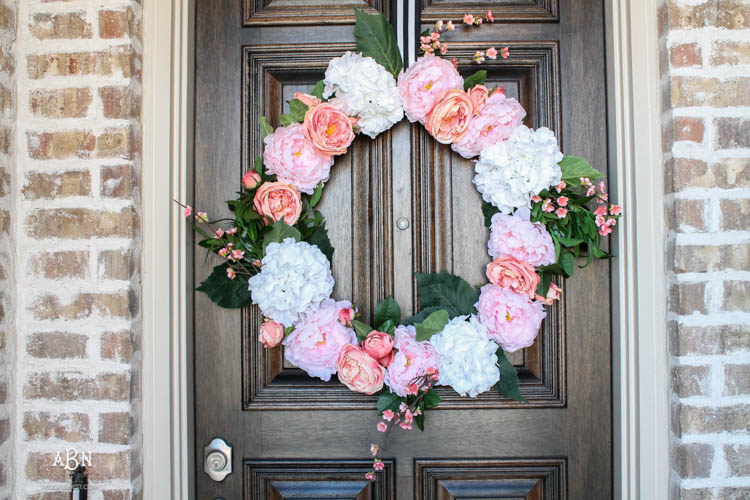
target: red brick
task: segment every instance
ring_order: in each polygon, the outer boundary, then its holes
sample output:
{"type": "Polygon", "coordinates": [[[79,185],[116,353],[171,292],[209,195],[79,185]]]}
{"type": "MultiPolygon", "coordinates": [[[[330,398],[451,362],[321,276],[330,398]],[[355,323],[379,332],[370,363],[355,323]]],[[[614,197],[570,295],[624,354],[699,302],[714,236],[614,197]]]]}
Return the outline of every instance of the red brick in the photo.
{"type": "Polygon", "coordinates": [[[131,361],[133,353],[133,343],[131,333],[126,330],[121,332],[108,332],[103,334],[101,340],[101,354],[102,359],[111,360],[126,363],[131,361]]]}
{"type": "Polygon", "coordinates": [[[26,219],[26,227],[27,235],[36,239],[56,238],[75,239],[88,238],[119,237],[132,238],[138,231],[138,218],[133,208],[125,208],[118,212],[110,212],[88,209],[42,209],[31,212],[26,219]]]}
{"type": "Polygon", "coordinates": [[[92,456],[92,463],[89,469],[89,479],[94,482],[118,479],[130,479],[130,453],[126,451],[118,453],[94,453],[92,456]]]}
{"type": "Polygon", "coordinates": [[[750,230],[750,199],[722,199],[720,202],[721,224],[722,230],[729,230],[746,231],[750,230]]]}
{"type": "Polygon", "coordinates": [[[699,143],[703,141],[705,130],[704,123],[702,118],[688,117],[676,117],[674,120],[675,141],[689,141],[699,143]]]}
{"type": "Polygon", "coordinates": [[[714,65],[731,65],[750,64],[750,43],[738,41],[714,41],[711,56],[711,63],[714,65]]]}
{"type": "Polygon", "coordinates": [[[26,199],[32,200],[39,199],[55,199],[73,196],[89,196],[91,193],[91,174],[87,171],[71,171],[59,173],[35,172],[33,171],[26,174],[26,181],[22,191],[26,199]]]}
{"type": "Polygon", "coordinates": [[[122,291],[111,293],[80,293],[63,303],[58,296],[49,294],[37,297],[31,305],[30,309],[37,320],[64,319],[72,320],[93,317],[125,318],[134,317],[138,309],[137,299],[132,292],[122,291]]]}
{"type": "Polygon", "coordinates": [[[24,412],[24,421],[23,426],[27,440],[41,440],[58,439],[69,442],[77,442],[90,440],[89,416],[84,413],[63,413],[37,412],[24,412]]]}
{"type": "Polygon", "coordinates": [[[750,429],[750,421],[747,417],[750,412],[750,405],[716,406],[717,407],[705,406],[701,407],[683,404],[679,410],[679,417],[680,431],[685,434],[714,433],[726,432],[731,433],[747,433],[750,429]]]}
{"type": "Polygon", "coordinates": [[[715,148],[720,149],[750,148],[750,120],[742,118],[718,118],[714,120],[715,134],[715,148]]]}
{"type": "Polygon", "coordinates": [[[104,117],[116,119],[137,118],[140,114],[140,101],[139,96],[134,95],[132,91],[129,87],[105,87],[98,90],[103,108],[104,117]]]}
{"type": "MultiPolygon", "coordinates": [[[[32,481],[44,481],[67,482],[68,478],[68,474],[64,467],[54,466],[56,453],[43,453],[33,452],[28,455],[25,467],[26,478],[32,481]]],[[[65,461],[64,451],[60,450],[63,454],[63,461],[65,461]]]]}
{"type": "Polygon", "coordinates": [[[28,354],[34,357],[39,358],[72,359],[76,358],[80,359],[86,357],[86,348],[88,337],[84,335],[79,334],[56,332],[33,333],[27,340],[26,350],[28,354]]]}
{"type": "Polygon", "coordinates": [[[702,396],[708,396],[710,389],[709,384],[710,370],[708,366],[697,366],[683,365],[672,368],[672,386],[679,397],[702,396]]]}
{"type": "Polygon", "coordinates": [[[129,373],[106,373],[95,376],[91,376],[76,372],[67,372],[43,373],[33,373],[28,376],[24,388],[24,397],[31,400],[36,399],[48,399],[58,401],[96,400],[128,401],[130,397],[130,388],[129,373]]]}
{"type": "Polygon", "coordinates": [[[112,412],[110,413],[103,413],[99,415],[99,431],[98,440],[103,443],[124,444],[128,444],[130,440],[130,415],[126,412],[112,412]]]}
{"type": "Polygon", "coordinates": [[[44,252],[34,255],[29,264],[29,269],[34,276],[47,279],[72,278],[83,278],[87,275],[88,263],[88,251],[61,251],[59,252],[44,252]]]}
{"type": "Polygon", "coordinates": [[[32,34],[39,39],[69,39],[92,38],[92,33],[91,24],[87,22],[85,12],[71,12],[53,15],[45,13],[33,14],[33,21],[29,27],[32,34]]]}
{"type": "Polygon", "coordinates": [[[731,280],[733,281],[726,281],[723,283],[724,289],[723,299],[724,303],[722,309],[726,311],[735,311],[750,312],[750,281],[731,280]]]}
{"type": "Polygon", "coordinates": [[[29,107],[34,115],[47,118],[82,118],[87,116],[92,100],[91,90],[87,88],[68,88],[49,90],[44,89],[38,90],[32,90],[29,94],[29,107]]]}
{"type": "Polygon", "coordinates": [[[104,279],[123,280],[131,279],[135,274],[137,262],[131,248],[126,250],[118,250],[104,251],[100,252],[98,261],[99,269],[98,275],[104,279]]]}
{"type": "Polygon", "coordinates": [[[104,77],[109,76],[120,76],[126,78],[140,74],[138,57],[133,53],[131,47],[126,45],[112,48],[104,51],[96,52],[55,53],[34,55],[27,56],[28,77],[32,79],[38,79],[58,76],[95,75],[104,77]]]}
{"type": "Polygon", "coordinates": [[[674,2],[669,2],[669,26],[673,29],[691,29],[707,27],[714,27],[730,29],[744,29],[750,27],[750,5],[740,0],[708,0],[698,5],[687,5],[674,2]]]}
{"type": "Polygon", "coordinates": [[[686,67],[701,66],[701,47],[695,43],[686,43],[669,48],[670,58],[670,62],[673,67],[686,67]]]}
{"type": "Polygon", "coordinates": [[[682,444],[675,451],[678,471],[681,478],[702,478],[709,477],[711,472],[714,454],[714,446],[707,444],[698,443],[696,444],[682,444]]]}
{"type": "Polygon", "coordinates": [[[708,106],[719,107],[746,106],[750,105],[750,78],[740,77],[722,79],[706,77],[684,76],[676,76],[672,78],[671,95],[671,103],[674,108],[693,106],[708,106]]]}

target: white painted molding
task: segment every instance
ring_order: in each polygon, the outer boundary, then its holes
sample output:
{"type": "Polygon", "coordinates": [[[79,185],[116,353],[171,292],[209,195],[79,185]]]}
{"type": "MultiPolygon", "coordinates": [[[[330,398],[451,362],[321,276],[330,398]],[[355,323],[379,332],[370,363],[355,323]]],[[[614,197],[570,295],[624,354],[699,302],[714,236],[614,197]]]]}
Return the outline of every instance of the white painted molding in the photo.
{"type": "Polygon", "coordinates": [[[613,319],[613,392],[615,497],[619,499],[661,500],[669,497],[669,382],[666,301],[664,194],[661,144],[658,27],[658,0],[610,0],[607,4],[608,95],[611,167],[616,173],[612,178],[612,191],[624,206],[626,215],[613,244],[618,256],[613,267],[613,304],[617,305],[613,319]]]}
{"type": "MultiPolygon", "coordinates": [[[[666,332],[666,298],[664,251],[663,188],[660,141],[657,12],[657,0],[607,0],[608,87],[611,164],[613,171],[611,191],[627,210],[613,247],[619,256],[613,267],[613,302],[619,315],[613,318],[614,437],[615,498],[626,500],[652,500],[668,498],[669,460],[668,366],[666,332]]],[[[143,198],[143,314],[144,318],[142,391],[143,395],[143,499],[193,499],[192,390],[190,383],[192,353],[188,317],[192,309],[188,280],[189,236],[173,199],[189,200],[192,141],[192,0],[169,0],[144,3],[143,198]]]]}
{"type": "Polygon", "coordinates": [[[142,182],[143,204],[143,299],[142,384],[143,410],[142,436],[143,456],[143,499],[193,499],[192,389],[191,384],[192,343],[188,320],[191,309],[192,295],[187,277],[190,264],[187,242],[191,241],[179,207],[172,200],[189,201],[191,180],[188,166],[192,164],[192,96],[193,74],[192,32],[193,22],[192,0],[162,0],[144,3],[143,100],[143,163],[142,182]]]}

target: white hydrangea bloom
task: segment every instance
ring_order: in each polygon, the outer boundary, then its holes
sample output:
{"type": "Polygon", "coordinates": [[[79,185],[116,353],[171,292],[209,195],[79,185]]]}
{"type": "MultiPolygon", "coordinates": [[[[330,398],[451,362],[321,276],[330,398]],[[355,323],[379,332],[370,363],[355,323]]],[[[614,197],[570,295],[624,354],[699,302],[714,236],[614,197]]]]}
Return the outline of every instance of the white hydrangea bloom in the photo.
{"type": "Polygon", "coordinates": [[[500,374],[496,352],[499,346],[489,339],[487,329],[472,315],[455,317],[447,324],[441,332],[432,336],[430,342],[440,356],[439,379],[438,384],[451,386],[456,392],[463,396],[475,397],[479,394],[488,390],[500,380],[500,374]]]}
{"type": "Polygon", "coordinates": [[[553,132],[547,128],[532,130],[522,125],[517,127],[507,141],[498,142],[482,150],[479,161],[475,165],[476,174],[473,181],[485,201],[495,206],[503,213],[511,213],[514,208],[529,207],[531,198],[546,188],[559,184],[561,180],[561,170],[558,164],[563,158],[553,132]]]}
{"type": "Polygon", "coordinates": [[[327,98],[335,94],[335,102],[341,105],[344,112],[351,116],[359,117],[358,125],[362,133],[374,138],[380,133],[388,129],[403,118],[404,113],[394,76],[371,57],[364,57],[358,53],[346,52],[343,56],[331,59],[325,74],[323,95],[327,98]]]}
{"type": "Polygon", "coordinates": [[[305,242],[298,242],[293,238],[288,238],[280,243],[270,243],[266,249],[266,254],[262,261],[261,272],[249,279],[249,286],[254,304],[257,303],[265,316],[287,327],[291,326],[299,319],[300,315],[320,305],[322,301],[330,297],[334,286],[334,281],[329,263],[325,255],[315,246],[305,242]]]}

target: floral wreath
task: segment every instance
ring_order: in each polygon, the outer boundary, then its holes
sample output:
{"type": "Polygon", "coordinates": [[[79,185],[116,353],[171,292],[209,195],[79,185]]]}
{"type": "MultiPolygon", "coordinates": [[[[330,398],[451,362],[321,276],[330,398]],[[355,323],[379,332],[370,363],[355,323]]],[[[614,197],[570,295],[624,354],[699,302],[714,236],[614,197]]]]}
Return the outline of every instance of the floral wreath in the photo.
{"type": "MultiPolygon", "coordinates": [[[[357,50],[331,60],[325,73],[310,94],[297,93],[275,130],[262,115],[259,119],[265,150],[243,177],[239,198],[227,202],[235,218],[210,221],[207,214],[184,205],[184,215],[193,221],[194,230],[204,238],[198,244],[224,260],[198,288],[222,308],[243,308],[256,303],[266,318],[259,330],[259,340],[267,349],[283,344],[285,359],[314,377],[327,381],[334,375],[352,391],[379,395],[377,407],[382,418],[376,429],[384,433],[394,426],[424,429],[425,411],[441,403],[435,385],[448,385],[461,395],[472,397],[495,388],[504,396],[522,402],[516,370],[504,354],[532,346],[546,313],[544,308],[560,298],[562,291],[552,280],[555,275],[572,276],[576,257],[609,258],[610,254],[600,248],[600,237],[610,234],[621,214],[621,206],[609,204],[602,176],[583,159],[561,154],[554,132],[546,128],[532,130],[521,124],[526,112],[516,99],[506,97],[503,87],[486,88],[484,69],[464,79],[457,71],[458,61],[443,59],[449,47],[440,36],[457,28],[452,21],[440,22],[420,35],[422,57],[405,71],[391,24],[381,14],[369,15],[357,9],[354,32],[357,50]],[[445,272],[416,275],[421,311],[401,322],[401,308],[391,296],[376,306],[373,326],[357,319],[357,309],[350,302],[331,299],[334,285],[330,262],[334,251],[327,234],[323,215],[316,209],[336,156],[345,154],[358,133],[374,138],[400,121],[405,114],[410,122],[420,122],[434,138],[465,158],[476,158],[474,184],[482,196],[485,225],[491,230],[487,249],[494,260],[485,269],[489,282],[478,290],[460,277],[445,272]]],[[[474,55],[474,62],[508,56],[508,48],[489,48],[474,55]]],[[[464,30],[494,20],[490,10],[483,16],[464,15],[464,30]]],[[[374,472],[383,468],[378,444],[372,444],[373,470],[366,478],[375,480],[374,472]]]]}

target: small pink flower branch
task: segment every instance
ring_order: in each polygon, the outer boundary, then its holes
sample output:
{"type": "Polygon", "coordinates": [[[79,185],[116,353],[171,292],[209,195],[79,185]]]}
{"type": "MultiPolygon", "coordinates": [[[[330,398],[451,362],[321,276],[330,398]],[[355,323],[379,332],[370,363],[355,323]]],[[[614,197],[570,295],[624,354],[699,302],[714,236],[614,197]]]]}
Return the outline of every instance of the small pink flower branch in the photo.
{"type": "MultiPolygon", "coordinates": [[[[448,51],[448,43],[440,41],[441,35],[448,31],[453,31],[457,28],[452,20],[445,22],[442,20],[438,20],[435,25],[434,29],[428,34],[420,37],[420,51],[425,54],[433,54],[438,52],[442,55],[446,55],[448,51]]],[[[476,51],[473,57],[475,63],[480,64],[487,59],[497,59],[498,55],[505,59],[509,58],[509,47],[502,47],[499,52],[494,46],[482,51],[476,51]]],[[[465,14],[462,20],[464,25],[468,27],[482,25],[484,20],[490,23],[494,23],[494,16],[489,9],[484,17],[480,15],[465,14]]],[[[457,59],[453,57],[452,61],[455,66],[459,65],[457,59]]],[[[456,23],[461,23],[461,21],[456,21],[456,23]]]]}

